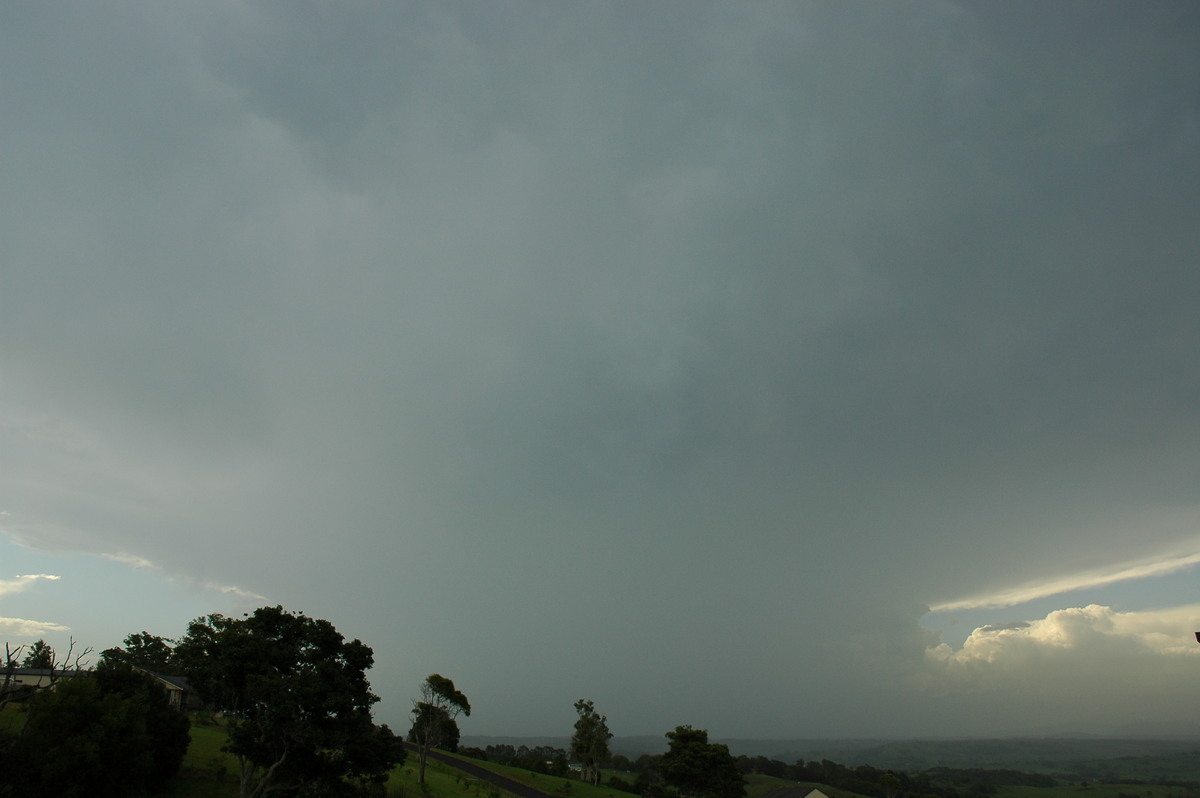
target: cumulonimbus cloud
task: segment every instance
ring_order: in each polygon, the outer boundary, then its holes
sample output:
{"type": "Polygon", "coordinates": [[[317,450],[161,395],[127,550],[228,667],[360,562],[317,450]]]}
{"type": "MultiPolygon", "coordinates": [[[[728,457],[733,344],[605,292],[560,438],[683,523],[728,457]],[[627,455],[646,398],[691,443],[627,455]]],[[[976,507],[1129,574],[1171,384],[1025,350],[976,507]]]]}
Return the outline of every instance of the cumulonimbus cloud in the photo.
{"type": "Polygon", "coordinates": [[[958,650],[944,643],[927,649],[922,685],[944,693],[985,691],[1013,687],[1025,694],[1043,689],[1049,694],[1074,680],[1086,679],[1113,686],[1192,679],[1200,652],[1194,631],[1200,621],[1200,604],[1136,612],[1119,612],[1110,607],[1096,604],[1053,611],[1044,618],[1023,623],[981,627],[975,630],[958,650]]]}

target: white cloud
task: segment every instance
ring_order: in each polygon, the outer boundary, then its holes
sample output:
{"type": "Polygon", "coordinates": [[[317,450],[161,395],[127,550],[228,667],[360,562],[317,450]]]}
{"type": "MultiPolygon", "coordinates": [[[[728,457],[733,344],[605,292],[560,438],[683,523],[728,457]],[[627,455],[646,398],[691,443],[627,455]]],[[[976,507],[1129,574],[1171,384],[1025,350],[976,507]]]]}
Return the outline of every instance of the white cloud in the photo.
{"type": "Polygon", "coordinates": [[[16,618],[0,617],[0,633],[17,637],[38,637],[48,632],[62,632],[69,631],[70,627],[50,622],[38,621],[16,618]]]}
{"type": "Polygon", "coordinates": [[[1044,618],[1022,623],[977,628],[958,651],[943,643],[927,650],[924,685],[940,692],[969,692],[1013,688],[1025,693],[1053,693],[1072,684],[1097,683],[1124,688],[1132,684],[1166,684],[1181,676],[1193,680],[1200,652],[1194,634],[1200,622],[1200,604],[1140,612],[1118,612],[1109,606],[1094,605],[1053,611],[1044,618]]]}
{"type": "Polygon", "coordinates": [[[1000,591],[932,605],[930,609],[935,612],[971,609],[1012,607],[1033,600],[1062,594],[1080,589],[1106,586],[1120,582],[1163,576],[1189,568],[1200,562],[1200,550],[1187,553],[1171,553],[1066,575],[1051,579],[1031,581],[1000,591]]]}
{"type": "MultiPolygon", "coordinates": [[[[171,578],[177,578],[185,582],[195,584],[202,589],[212,591],[244,600],[261,601],[266,601],[266,597],[254,592],[232,585],[227,585],[206,581],[198,582],[186,575],[176,574],[171,578]]],[[[163,572],[161,567],[144,556],[123,552],[101,554],[103,558],[116,562],[129,565],[136,569],[143,569],[163,572]]]]}
{"type": "Polygon", "coordinates": [[[147,558],[137,555],[130,554],[122,552],[116,553],[104,553],[101,556],[112,561],[129,565],[139,569],[150,569],[159,570],[157,566],[147,558]]]}
{"type": "Polygon", "coordinates": [[[1180,734],[1194,731],[1193,711],[1185,698],[1193,693],[1196,675],[1200,670],[1200,646],[1196,643],[1195,630],[1200,627],[1200,604],[1134,612],[1119,612],[1110,607],[1095,604],[1052,611],[1040,619],[976,628],[959,649],[943,643],[926,648],[923,664],[909,681],[925,710],[931,712],[943,732],[976,729],[984,718],[990,734],[1180,734]]]}
{"type": "Polygon", "coordinates": [[[257,601],[267,601],[266,597],[256,593],[231,585],[221,585],[213,583],[203,583],[201,587],[227,595],[233,596],[240,599],[247,599],[257,601]]]}
{"type": "Polygon", "coordinates": [[[25,591],[37,581],[42,580],[59,580],[60,576],[48,574],[28,574],[24,575],[18,575],[12,580],[0,580],[0,597],[11,595],[25,591]]]}

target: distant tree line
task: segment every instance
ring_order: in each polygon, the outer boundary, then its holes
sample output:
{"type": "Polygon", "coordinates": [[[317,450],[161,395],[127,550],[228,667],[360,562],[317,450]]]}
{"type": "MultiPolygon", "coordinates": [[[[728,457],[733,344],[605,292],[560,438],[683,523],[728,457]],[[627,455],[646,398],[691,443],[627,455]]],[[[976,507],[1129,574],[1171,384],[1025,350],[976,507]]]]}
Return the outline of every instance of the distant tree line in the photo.
{"type": "MultiPolygon", "coordinates": [[[[867,765],[851,767],[828,760],[788,763],[763,756],[740,755],[732,759],[741,775],[760,774],[788,781],[822,784],[876,798],[978,798],[995,794],[1001,786],[1052,787],[1058,782],[1051,776],[1004,769],[957,769],[940,767],[914,773],[882,769],[867,765]]],[[[662,755],[645,754],[633,759],[620,754],[612,756],[609,764],[612,770],[630,777],[611,775],[606,783],[613,788],[653,798],[667,798],[670,786],[662,777],[662,755]]]]}
{"type": "Polygon", "coordinates": [[[567,754],[564,749],[548,746],[530,746],[521,745],[517,747],[507,744],[494,744],[482,749],[475,747],[463,748],[459,751],[462,755],[498,764],[519,768],[535,773],[539,773],[564,778],[570,772],[567,754]]]}
{"type": "Polygon", "coordinates": [[[798,761],[790,765],[763,757],[739,756],[737,765],[746,773],[756,773],[799,782],[814,782],[876,798],[912,798],[916,796],[938,796],[942,798],[976,798],[995,794],[1000,786],[1052,787],[1058,782],[1051,776],[1004,769],[960,769],[940,767],[914,773],[878,768],[868,765],[851,767],[828,760],[803,762],[798,761]]]}
{"type": "Polygon", "coordinates": [[[744,798],[745,780],[736,760],[725,745],[709,742],[707,732],[684,724],[667,733],[668,752],[658,755],[644,755],[634,762],[622,755],[613,756],[608,746],[612,735],[607,726],[607,717],[596,712],[593,701],[582,699],[574,704],[578,716],[571,742],[570,761],[566,750],[549,746],[517,747],[508,744],[488,745],[485,749],[463,748],[458,752],[465,756],[554,776],[568,776],[574,768],[580,779],[596,785],[601,781],[601,768],[606,766],[627,774],[637,774],[634,782],[611,774],[605,783],[614,789],[654,798],[744,798]]]}

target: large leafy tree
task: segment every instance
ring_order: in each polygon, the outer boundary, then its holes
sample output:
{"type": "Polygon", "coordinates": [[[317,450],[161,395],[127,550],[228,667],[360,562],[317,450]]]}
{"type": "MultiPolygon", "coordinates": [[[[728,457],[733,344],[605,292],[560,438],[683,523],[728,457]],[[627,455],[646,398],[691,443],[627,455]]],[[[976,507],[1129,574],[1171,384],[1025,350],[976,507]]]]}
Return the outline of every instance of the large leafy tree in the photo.
{"type": "Polygon", "coordinates": [[[121,797],[160,792],[178,771],[189,741],[187,718],[170,708],[164,691],[153,679],[126,666],[103,663],[93,672],[59,680],[53,690],[41,690],[26,701],[26,723],[2,748],[4,780],[0,787],[0,794],[31,795],[121,797]]]}
{"type": "Polygon", "coordinates": [[[581,764],[582,779],[594,785],[599,783],[600,767],[607,763],[611,756],[608,742],[613,736],[607,726],[607,717],[597,713],[591,700],[580,699],[573,705],[579,716],[574,724],[575,731],[571,739],[571,757],[581,764]]]}
{"type": "Polygon", "coordinates": [[[409,740],[418,746],[418,782],[423,785],[428,752],[432,748],[445,748],[452,738],[456,746],[458,739],[458,729],[456,719],[459,714],[470,716],[471,709],[467,697],[456,688],[452,680],[437,674],[430,674],[420,686],[421,700],[415,701],[412,712],[413,724],[409,733],[409,740]]]}
{"type": "Polygon", "coordinates": [[[373,650],[358,640],[346,641],[329,622],[286,611],[279,606],[261,608],[239,620],[216,614],[194,621],[173,652],[194,687],[209,706],[228,717],[228,749],[239,761],[242,798],[258,798],[271,792],[307,789],[342,790],[347,781],[382,783],[391,767],[404,760],[404,748],[387,727],[374,725],[370,708],[379,699],[371,693],[365,673],[373,663],[373,650]]]}
{"type": "Polygon", "coordinates": [[[745,782],[736,760],[729,752],[728,747],[722,744],[709,743],[707,731],[686,725],[677,727],[674,731],[666,733],[669,743],[669,750],[659,760],[659,769],[664,781],[677,789],[683,798],[741,798],[745,792],[745,782]]]}
{"type": "Polygon", "coordinates": [[[142,720],[150,745],[150,754],[146,776],[146,785],[152,792],[163,788],[178,771],[190,742],[190,723],[187,717],[171,705],[166,691],[157,680],[130,664],[102,660],[92,673],[103,695],[119,695],[133,702],[141,708],[142,720]]]}

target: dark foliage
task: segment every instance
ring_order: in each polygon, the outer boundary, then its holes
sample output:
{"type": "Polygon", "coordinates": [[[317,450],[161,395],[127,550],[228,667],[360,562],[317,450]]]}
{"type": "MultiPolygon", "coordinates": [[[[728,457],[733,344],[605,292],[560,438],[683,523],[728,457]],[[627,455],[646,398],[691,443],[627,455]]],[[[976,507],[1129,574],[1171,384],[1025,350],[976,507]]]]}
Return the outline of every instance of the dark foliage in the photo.
{"type": "Polygon", "coordinates": [[[178,769],[188,740],[186,718],[164,714],[172,712],[163,696],[158,696],[144,679],[121,674],[87,674],[60,680],[53,690],[41,690],[26,703],[27,722],[18,736],[8,740],[3,752],[4,783],[0,790],[1,795],[114,798],[146,795],[161,789],[178,769]]]}
{"type": "Polygon", "coordinates": [[[166,690],[150,675],[125,663],[110,663],[101,661],[93,673],[103,695],[119,695],[144,708],[145,727],[150,741],[150,764],[146,782],[151,791],[161,790],[177,773],[190,742],[189,721],[184,715],[170,705],[166,690]]]}
{"type": "Polygon", "coordinates": [[[594,785],[599,783],[599,769],[611,759],[609,741],[613,736],[607,725],[607,717],[595,711],[594,703],[590,700],[579,699],[574,705],[578,715],[571,740],[571,755],[574,761],[579,763],[583,780],[594,785]]]}
{"type": "Polygon", "coordinates": [[[34,669],[52,669],[56,666],[55,651],[43,640],[39,639],[30,646],[22,663],[22,667],[34,669]]]}
{"type": "Polygon", "coordinates": [[[549,746],[540,746],[528,747],[523,745],[517,748],[507,744],[487,746],[484,753],[487,760],[496,763],[524,769],[533,772],[557,776],[564,776],[569,772],[566,750],[549,746]]]}
{"type": "Polygon", "coordinates": [[[374,726],[370,708],[379,699],[370,692],[365,673],[373,663],[373,651],[358,640],[346,641],[329,622],[284,611],[282,607],[266,607],[240,620],[214,615],[194,621],[173,653],[208,706],[226,714],[230,741],[227,749],[239,758],[242,796],[258,796],[277,790],[321,790],[330,795],[346,790],[348,781],[365,786],[381,783],[392,766],[404,759],[404,748],[386,726],[374,726]]]}
{"type": "Polygon", "coordinates": [[[459,714],[470,716],[471,708],[466,695],[455,687],[453,680],[436,673],[428,676],[420,686],[421,700],[415,702],[412,712],[413,724],[409,733],[409,741],[416,744],[418,756],[418,783],[425,785],[425,772],[429,751],[434,748],[446,748],[448,744],[457,748],[459,734],[456,719],[459,714]]]}
{"type": "Polygon", "coordinates": [[[659,760],[658,767],[663,781],[677,789],[684,798],[741,798],[745,793],[745,781],[735,759],[724,744],[708,743],[707,730],[697,729],[684,725],[666,734],[669,742],[668,750],[659,760]]]}
{"type": "Polygon", "coordinates": [[[124,648],[110,648],[100,653],[101,662],[121,662],[158,673],[174,673],[177,669],[172,642],[144,631],[131,634],[124,639],[124,648]]]}

